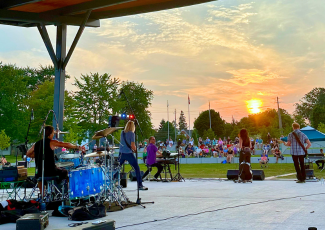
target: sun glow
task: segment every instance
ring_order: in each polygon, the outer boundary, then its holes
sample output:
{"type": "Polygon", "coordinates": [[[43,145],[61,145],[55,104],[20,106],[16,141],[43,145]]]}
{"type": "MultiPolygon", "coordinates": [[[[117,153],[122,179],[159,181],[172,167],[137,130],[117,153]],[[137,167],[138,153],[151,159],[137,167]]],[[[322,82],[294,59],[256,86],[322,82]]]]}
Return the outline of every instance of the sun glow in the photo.
{"type": "Polygon", "coordinates": [[[248,101],[246,101],[248,110],[250,114],[251,113],[252,114],[261,112],[260,106],[261,108],[262,104],[262,101],[258,99],[252,99],[248,101]]]}

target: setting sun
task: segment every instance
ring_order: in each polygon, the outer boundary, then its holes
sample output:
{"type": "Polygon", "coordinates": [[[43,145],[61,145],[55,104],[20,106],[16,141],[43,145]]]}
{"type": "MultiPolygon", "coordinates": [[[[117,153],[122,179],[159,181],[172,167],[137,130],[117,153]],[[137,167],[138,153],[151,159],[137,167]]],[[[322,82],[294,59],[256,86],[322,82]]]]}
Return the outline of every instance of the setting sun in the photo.
{"type": "Polygon", "coordinates": [[[258,99],[252,99],[248,101],[246,101],[247,105],[247,106],[249,113],[254,114],[252,113],[257,113],[261,112],[260,106],[261,108],[262,104],[262,101],[258,99]]]}

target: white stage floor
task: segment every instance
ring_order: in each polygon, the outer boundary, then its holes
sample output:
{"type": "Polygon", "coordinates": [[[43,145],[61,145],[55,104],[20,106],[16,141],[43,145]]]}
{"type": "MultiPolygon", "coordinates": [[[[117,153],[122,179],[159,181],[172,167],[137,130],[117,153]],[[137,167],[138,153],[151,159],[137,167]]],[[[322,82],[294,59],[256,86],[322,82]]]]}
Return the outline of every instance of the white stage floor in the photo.
{"type": "MultiPolygon", "coordinates": [[[[189,229],[209,229],[258,230],[262,229],[287,230],[306,230],[310,227],[316,227],[320,230],[325,228],[323,204],[325,203],[325,186],[318,182],[308,182],[304,184],[297,184],[292,180],[275,181],[271,180],[260,181],[244,184],[236,184],[231,181],[222,181],[210,179],[204,180],[198,180],[192,179],[185,182],[171,182],[167,183],[157,182],[147,182],[143,183],[150,189],[146,191],[139,191],[143,202],[154,200],[155,204],[147,204],[145,209],[139,206],[126,209],[122,211],[107,213],[107,217],[101,219],[111,219],[116,221],[116,229],[143,229],[153,229],[157,230],[164,229],[189,229]]],[[[69,223],[74,223],[66,218],[50,217],[50,224],[46,230],[67,228],[69,223]]],[[[128,187],[124,190],[131,201],[136,201],[136,182],[128,182],[128,187]]],[[[0,230],[16,230],[15,224],[0,225],[0,230]]]]}

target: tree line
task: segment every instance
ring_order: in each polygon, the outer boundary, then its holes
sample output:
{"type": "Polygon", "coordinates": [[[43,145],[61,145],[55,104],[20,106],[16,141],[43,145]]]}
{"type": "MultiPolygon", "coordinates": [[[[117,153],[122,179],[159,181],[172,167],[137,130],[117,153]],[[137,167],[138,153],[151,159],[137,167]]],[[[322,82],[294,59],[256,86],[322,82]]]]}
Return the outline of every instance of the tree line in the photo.
{"type": "MultiPolygon", "coordinates": [[[[123,81],[108,74],[91,73],[89,74],[84,74],[79,78],[74,78],[75,91],[65,91],[64,112],[64,131],[69,131],[69,134],[64,135],[65,141],[80,142],[88,136],[91,137],[97,131],[108,127],[108,116],[125,112],[131,115],[131,110],[127,103],[124,94],[128,97],[130,103],[141,127],[143,131],[143,136],[148,136],[153,135],[154,131],[151,121],[151,115],[148,109],[153,98],[153,92],[145,87],[142,83],[123,81]],[[122,90],[125,93],[121,95],[122,90]]],[[[0,62],[0,130],[5,130],[6,135],[11,138],[11,144],[16,144],[25,142],[27,131],[32,109],[34,110],[34,121],[32,121],[28,138],[30,143],[40,139],[38,133],[49,110],[53,109],[54,93],[54,70],[53,66],[41,66],[38,68],[20,67],[10,64],[4,64],[0,62]]],[[[53,117],[51,115],[45,123],[51,126],[53,117]]],[[[124,125],[125,121],[121,120],[120,126],[124,125]]],[[[67,75],[67,80],[71,77],[67,75]]],[[[138,133],[140,137],[142,133],[138,133]]]]}

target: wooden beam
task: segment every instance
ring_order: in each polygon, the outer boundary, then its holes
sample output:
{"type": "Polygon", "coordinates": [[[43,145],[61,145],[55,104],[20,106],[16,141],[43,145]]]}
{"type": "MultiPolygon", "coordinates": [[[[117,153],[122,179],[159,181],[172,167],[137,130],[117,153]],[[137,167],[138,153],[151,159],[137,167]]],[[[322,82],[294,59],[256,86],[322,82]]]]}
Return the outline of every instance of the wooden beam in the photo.
{"type": "Polygon", "coordinates": [[[134,0],[95,0],[91,1],[85,2],[78,4],[72,5],[56,9],[44,12],[41,14],[50,15],[50,14],[57,15],[68,15],[75,14],[83,12],[90,10],[93,10],[102,8],[116,5],[129,2],[136,1],[134,0]]]}
{"type": "Polygon", "coordinates": [[[8,9],[19,6],[32,3],[39,2],[43,0],[0,0],[0,9],[8,9]]]}
{"type": "MultiPolygon", "coordinates": [[[[7,10],[0,10],[0,20],[3,21],[14,21],[22,23],[26,22],[33,23],[42,23],[47,24],[58,25],[62,24],[80,26],[82,23],[84,19],[84,15],[83,14],[77,17],[78,16],[70,16],[48,15],[41,15],[37,13],[23,12],[19,11],[7,10]]],[[[85,26],[90,27],[98,27],[101,25],[100,24],[99,20],[95,19],[89,19],[86,24],[85,26]]]]}
{"type": "Polygon", "coordinates": [[[152,12],[182,7],[198,4],[205,3],[213,1],[217,1],[215,0],[172,0],[172,1],[157,3],[156,4],[144,5],[131,8],[127,8],[118,10],[111,10],[96,12],[91,13],[91,18],[95,18],[99,19],[110,18],[125,16],[152,12]]]}

